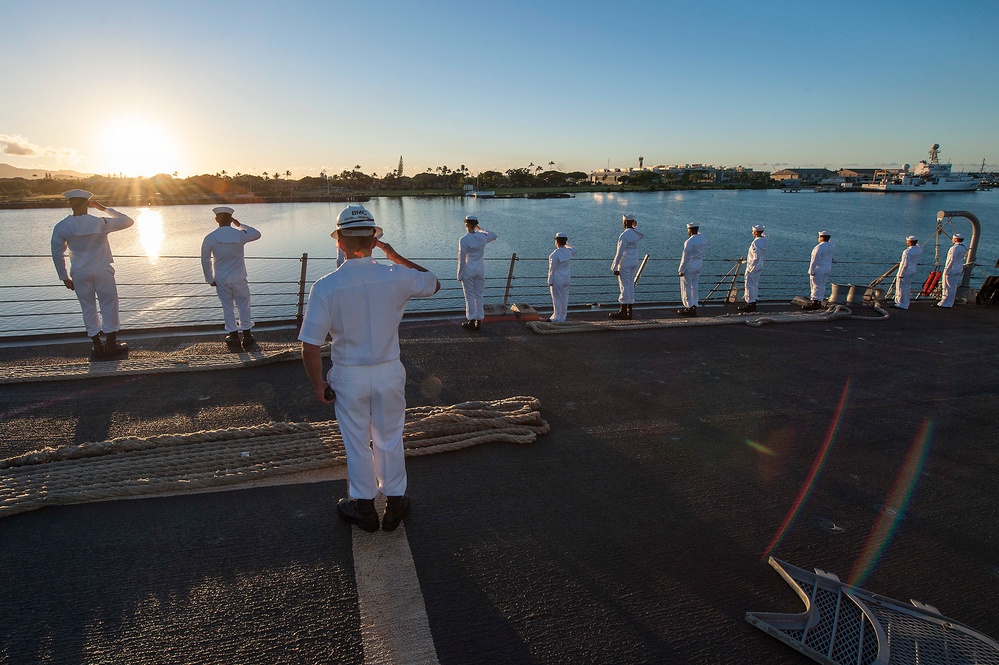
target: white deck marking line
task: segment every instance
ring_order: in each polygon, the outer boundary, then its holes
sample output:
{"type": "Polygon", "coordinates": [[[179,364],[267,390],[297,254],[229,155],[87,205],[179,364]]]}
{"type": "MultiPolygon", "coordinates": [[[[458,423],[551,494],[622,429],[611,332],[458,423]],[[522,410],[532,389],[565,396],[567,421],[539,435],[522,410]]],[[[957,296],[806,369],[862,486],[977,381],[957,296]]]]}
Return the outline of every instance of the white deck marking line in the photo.
{"type": "MultiPolygon", "coordinates": [[[[439,665],[414,562],[403,522],[393,533],[381,531],[369,534],[351,526],[355,579],[359,602],[361,634],[365,665],[399,665],[406,664],[439,665]]],[[[375,502],[380,515],[384,509],[384,497],[375,502]]]]}

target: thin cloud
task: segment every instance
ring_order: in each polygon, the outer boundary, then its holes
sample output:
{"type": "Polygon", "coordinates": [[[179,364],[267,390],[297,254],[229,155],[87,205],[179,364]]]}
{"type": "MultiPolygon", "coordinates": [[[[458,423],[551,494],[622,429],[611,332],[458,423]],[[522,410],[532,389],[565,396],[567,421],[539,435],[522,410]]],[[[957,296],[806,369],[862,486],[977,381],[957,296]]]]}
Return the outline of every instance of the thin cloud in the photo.
{"type": "Polygon", "coordinates": [[[0,134],[0,150],[3,154],[20,157],[53,157],[62,162],[72,164],[78,162],[79,158],[75,150],[67,148],[46,147],[35,145],[23,136],[0,134]]]}

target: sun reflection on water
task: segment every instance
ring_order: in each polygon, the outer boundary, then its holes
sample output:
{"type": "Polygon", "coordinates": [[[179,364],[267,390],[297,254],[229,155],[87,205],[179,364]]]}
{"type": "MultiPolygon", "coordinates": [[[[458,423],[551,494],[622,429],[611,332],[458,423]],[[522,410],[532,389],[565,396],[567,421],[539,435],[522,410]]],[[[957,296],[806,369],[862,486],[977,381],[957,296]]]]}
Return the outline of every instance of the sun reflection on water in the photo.
{"type": "Polygon", "coordinates": [[[165,237],[162,215],[154,210],[143,209],[136,218],[136,224],[139,236],[139,241],[144,251],[150,260],[151,264],[156,265],[165,237]]]}

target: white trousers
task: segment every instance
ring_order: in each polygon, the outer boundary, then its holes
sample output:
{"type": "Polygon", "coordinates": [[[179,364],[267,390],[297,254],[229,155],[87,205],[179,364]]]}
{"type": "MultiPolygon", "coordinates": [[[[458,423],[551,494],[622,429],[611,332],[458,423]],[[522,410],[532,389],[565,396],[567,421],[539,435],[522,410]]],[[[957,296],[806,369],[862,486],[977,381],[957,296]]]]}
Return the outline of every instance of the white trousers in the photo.
{"type": "Polygon", "coordinates": [[[484,317],[484,286],[485,284],[484,275],[466,276],[461,281],[466,307],[466,318],[469,320],[482,320],[484,317]]]}
{"type": "Polygon", "coordinates": [[[622,304],[635,304],[635,299],[634,294],[635,280],[640,263],[639,261],[629,262],[624,262],[620,265],[618,278],[620,294],[618,300],[622,304]]]}
{"type": "Polygon", "coordinates": [[[745,274],[745,293],[744,298],[746,303],[753,303],[758,301],[758,288],[761,271],[753,271],[751,272],[747,270],[745,274]]]}
{"type": "Polygon", "coordinates": [[[120,328],[119,307],[118,296],[113,267],[108,265],[107,270],[96,274],[86,275],[71,274],[75,294],[81,306],[84,321],[88,336],[92,337],[102,332],[108,333],[117,332],[120,328]],[[98,301],[100,309],[100,316],[98,316],[98,301]]]}
{"type": "Polygon", "coordinates": [[[401,362],[397,359],[380,365],[366,366],[350,366],[335,363],[329,371],[327,378],[336,395],[335,413],[344,444],[347,461],[349,496],[356,499],[374,499],[380,492],[386,496],[400,496],[406,493],[407,481],[402,435],[406,409],[405,394],[406,370],[401,362]]]}
{"type": "Polygon", "coordinates": [[[898,307],[904,309],[908,309],[910,300],[911,282],[911,276],[907,277],[897,276],[896,281],[896,289],[895,302],[898,307]]]}
{"type": "Polygon", "coordinates": [[[226,332],[231,332],[239,330],[248,330],[252,328],[250,293],[247,281],[242,280],[226,284],[217,283],[216,291],[222,306],[226,332]]]}
{"type": "Polygon", "coordinates": [[[960,282],[963,273],[956,273],[952,275],[947,273],[943,273],[942,278],[942,294],[941,299],[938,304],[942,307],[948,308],[953,306],[955,300],[957,288],[960,282]]]}
{"type": "Polygon", "coordinates": [[[685,308],[697,307],[699,296],[699,281],[700,271],[692,272],[687,271],[680,277],[682,302],[685,308]]]}
{"type": "Polygon", "coordinates": [[[558,322],[565,322],[567,315],[567,309],[569,297],[570,278],[556,275],[553,279],[550,289],[553,305],[553,313],[549,321],[558,322]]]}
{"type": "Polygon", "coordinates": [[[814,301],[823,301],[826,287],[830,274],[829,272],[824,272],[809,276],[811,288],[811,299],[814,301]]]}

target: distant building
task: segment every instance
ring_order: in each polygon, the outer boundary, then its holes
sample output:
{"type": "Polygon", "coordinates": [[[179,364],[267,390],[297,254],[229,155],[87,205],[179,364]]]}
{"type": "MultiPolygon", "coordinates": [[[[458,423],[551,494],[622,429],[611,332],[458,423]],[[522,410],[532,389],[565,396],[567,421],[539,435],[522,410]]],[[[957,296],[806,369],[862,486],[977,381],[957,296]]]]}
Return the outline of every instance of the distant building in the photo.
{"type": "Polygon", "coordinates": [[[874,182],[875,174],[879,169],[869,169],[865,168],[861,169],[849,169],[843,168],[838,171],[837,175],[842,178],[844,183],[850,183],[856,185],[874,182]]]}
{"type": "Polygon", "coordinates": [[[791,184],[812,185],[817,184],[823,180],[835,177],[836,173],[828,169],[822,168],[797,168],[795,169],[783,169],[771,174],[771,179],[783,184],[791,184]]]}

